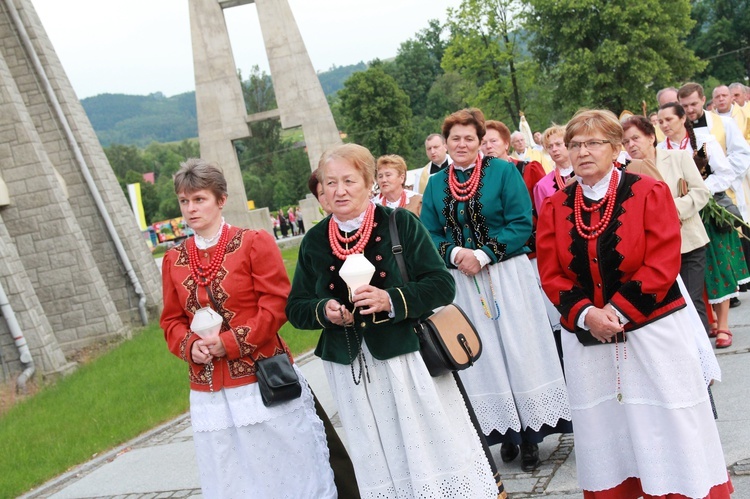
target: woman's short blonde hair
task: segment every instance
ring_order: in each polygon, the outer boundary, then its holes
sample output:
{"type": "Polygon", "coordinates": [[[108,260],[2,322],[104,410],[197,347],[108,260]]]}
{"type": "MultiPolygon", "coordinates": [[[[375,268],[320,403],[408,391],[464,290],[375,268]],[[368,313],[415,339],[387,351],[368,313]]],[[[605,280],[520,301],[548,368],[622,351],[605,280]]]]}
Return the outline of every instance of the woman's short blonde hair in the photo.
{"type": "Polygon", "coordinates": [[[620,122],[616,115],[609,111],[605,110],[579,110],[568,123],[565,128],[564,141],[567,147],[574,136],[579,135],[603,135],[603,139],[607,140],[611,144],[613,148],[620,148],[622,143],[623,130],[620,122]]]}
{"type": "Polygon", "coordinates": [[[566,130],[564,126],[558,125],[553,125],[545,130],[542,135],[542,144],[545,149],[549,149],[549,145],[551,137],[559,135],[563,137],[565,136],[565,132],[566,130]]]}
{"type": "Polygon", "coordinates": [[[174,177],[174,190],[177,195],[184,193],[188,194],[205,189],[213,193],[217,200],[221,199],[227,195],[227,183],[225,178],[221,169],[201,158],[190,158],[180,164],[180,168],[174,177]]]}
{"type": "Polygon", "coordinates": [[[374,185],[375,171],[375,159],[368,149],[358,144],[349,143],[334,147],[325,151],[322,155],[317,170],[318,179],[322,184],[323,180],[324,169],[330,161],[337,159],[345,161],[351,164],[362,176],[368,189],[374,185]]]}
{"type": "Polygon", "coordinates": [[[388,155],[384,155],[378,158],[376,166],[376,172],[382,168],[391,168],[395,169],[398,175],[402,175],[404,179],[402,183],[402,188],[405,184],[406,178],[407,166],[405,160],[401,156],[393,154],[388,155]]]}

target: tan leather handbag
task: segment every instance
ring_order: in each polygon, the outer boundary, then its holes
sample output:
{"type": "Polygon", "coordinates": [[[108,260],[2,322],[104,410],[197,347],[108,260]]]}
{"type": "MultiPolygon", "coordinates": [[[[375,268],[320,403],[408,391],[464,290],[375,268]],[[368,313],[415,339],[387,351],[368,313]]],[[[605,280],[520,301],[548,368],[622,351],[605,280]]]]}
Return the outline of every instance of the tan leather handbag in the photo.
{"type": "Polygon", "coordinates": [[[431,376],[435,377],[454,371],[466,369],[478,359],[482,350],[481,340],[473,325],[461,308],[454,304],[450,304],[442,308],[426,319],[418,322],[417,332],[420,342],[420,352],[431,376]]]}
{"type": "MultiPolygon", "coordinates": [[[[482,350],[481,340],[473,324],[460,307],[455,304],[449,304],[439,309],[426,319],[417,321],[415,329],[420,342],[420,352],[431,376],[436,377],[455,371],[465,369],[472,365],[480,357],[482,350]]],[[[403,256],[403,251],[398,233],[395,215],[397,209],[391,213],[389,220],[389,228],[393,254],[397,262],[404,283],[410,282],[403,256]]]]}

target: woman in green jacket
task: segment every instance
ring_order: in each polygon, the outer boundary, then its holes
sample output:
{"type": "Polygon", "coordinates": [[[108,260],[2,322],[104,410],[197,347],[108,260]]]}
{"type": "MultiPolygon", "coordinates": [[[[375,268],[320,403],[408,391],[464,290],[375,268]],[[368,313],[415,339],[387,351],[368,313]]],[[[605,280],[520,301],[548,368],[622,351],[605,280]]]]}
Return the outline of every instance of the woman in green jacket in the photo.
{"type": "Polygon", "coordinates": [[[461,378],[489,443],[502,443],[500,455],[504,462],[511,462],[521,453],[521,468],[531,472],[539,463],[538,443],[548,434],[571,432],[571,417],[563,375],[539,286],[528,256],[529,249],[526,244],[532,232],[532,211],[530,197],[522,176],[514,164],[492,157],[482,157],[478,152],[486,130],[484,116],[479,109],[463,109],[445,119],[442,129],[453,163],[430,179],[424,194],[421,218],[456,283],[456,301],[473,321],[482,340],[483,355],[473,368],[461,372],[461,378]]]}
{"type": "Polygon", "coordinates": [[[286,311],[290,322],[299,329],[323,329],[315,354],[321,357],[346,435],[362,498],[389,497],[408,498],[417,497],[498,498],[498,487],[453,376],[431,377],[421,357],[414,327],[417,319],[429,315],[433,309],[450,303],[454,296],[454,283],[433,245],[426,230],[415,216],[406,211],[397,211],[396,220],[410,281],[404,285],[394,256],[389,231],[390,208],[374,205],[369,197],[374,178],[375,160],[365,147],[347,143],[326,152],[320,162],[319,177],[333,214],[309,229],[300,247],[298,262],[286,311]],[[369,284],[350,291],[338,273],[349,254],[362,254],[375,268],[369,284]]]}

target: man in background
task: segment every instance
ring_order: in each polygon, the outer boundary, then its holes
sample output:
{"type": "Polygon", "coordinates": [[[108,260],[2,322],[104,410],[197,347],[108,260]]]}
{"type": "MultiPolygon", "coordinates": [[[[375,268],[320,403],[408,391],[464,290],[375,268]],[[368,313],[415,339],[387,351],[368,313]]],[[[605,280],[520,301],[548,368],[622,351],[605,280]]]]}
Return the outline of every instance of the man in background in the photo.
{"type": "Polygon", "coordinates": [[[435,133],[429,135],[425,141],[425,150],[429,160],[423,169],[419,180],[417,192],[423,194],[430,176],[448,167],[450,162],[450,158],[447,153],[447,148],[445,139],[441,134],[435,133]]]}
{"type": "Polygon", "coordinates": [[[540,163],[544,169],[545,173],[549,173],[554,167],[550,158],[544,151],[540,151],[527,146],[524,135],[520,131],[516,131],[511,134],[510,141],[514,151],[510,156],[521,161],[536,161],[540,163]]]}
{"type": "Polygon", "coordinates": [[[729,89],[734,103],[735,104],[743,108],[746,113],[750,110],[750,106],[747,105],[748,101],[748,89],[745,85],[738,82],[734,82],[729,85],[729,89]]]}
{"type": "Polygon", "coordinates": [[[730,118],[735,121],[743,136],[747,141],[748,137],[748,125],[746,113],[743,110],[741,105],[734,103],[729,87],[721,85],[716,87],[713,91],[714,112],[720,116],[730,118]]]}
{"type": "MultiPolygon", "coordinates": [[[[710,135],[717,141],[724,151],[731,166],[734,174],[734,179],[727,193],[734,201],[742,217],[747,222],[750,218],[743,186],[743,182],[750,166],[750,146],[734,120],[730,117],[720,116],[714,112],[706,112],[704,108],[706,101],[702,85],[691,82],[682,86],[678,92],[679,103],[685,110],[687,118],[691,121],[696,137],[710,135]]],[[[743,244],[743,251],[747,260],[750,255],[750,246],[743,244]]],[[[730,300],[730,307],[739,306],[739,301],[736,297],[730,300]]]]}
{"type": "Polygon", "coordinates": [[[677,96],[678,90],[674,87],[668,87],[659,91],[656,96],[659,107],[671,102],[678,102],[678,98],[677,96]]]}

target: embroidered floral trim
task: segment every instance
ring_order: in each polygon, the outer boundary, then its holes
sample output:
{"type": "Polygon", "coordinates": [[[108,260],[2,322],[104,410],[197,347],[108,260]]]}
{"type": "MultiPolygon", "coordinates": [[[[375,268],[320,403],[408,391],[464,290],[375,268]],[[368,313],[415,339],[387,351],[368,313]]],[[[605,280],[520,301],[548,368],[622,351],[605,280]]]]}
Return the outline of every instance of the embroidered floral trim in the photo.
{"type": "Polygon", "coordinates": [[[187,362],[191,359],[188,359],[187,354],[187,344],[192,334],[194,334],[192,331],[188,330],[186,334],[180,343],[180,347],[179,351],[180,353],[180,357],[187,362]]]}
{"type": "Polygon", "coordinates": [[[175,262],[174,266],[185,266],[185,267],[189,266],[188,254],[187,249],[186,240],[184,240],[175,248],[178,252],[178,256],[175,262]]]}
{"type": "Polygon", "coordinates": [[[230,254],[238,250],[242,246],[243,238],[248,229],[238,229],[235,235],[231,238],[227,244],[226,255],[230,254]]]}
{"type": "MultiPolygon", "coordinates": [[[[457,210],[458,204],[455,198],[451,195],[448,174],[444,178],[445,186],[443,190],[445,196],[443,199],[443,208],[442,213],[446,223],[444,230],[446,237],[450,231],[451,238],[457,246],[463,246],[463,235],[460,229],[460,224],[457,223],[458,214],[457,210]]],[[[446,248],[451,244],[447,243],[441,243],[441,255],[445,257],[446,248]]]]}
{"type": "Polygon", "coordinates": [[[251,331],[250,327],[246,326],[239,326],[232,329],[237,340],[240,352],[240,357],[245,357],[249,356],[256,350],[258,346],[249,342],[248,337],[251,331]]]}
{"type": "Polygon", "coordinates": [[[242,358],[231,360],[227,360],[228,371],[231,378],[234,379],[255,375],[257,369],[254,363],[242,358]]]}
{"type": "Polygon", "coordinates": [[[190,366],[188,367],[190,382],[195,384],[208,386],[210,378],[208,372],[207,365],[204,365],[196,375],[195,371],[190,366]]]}

